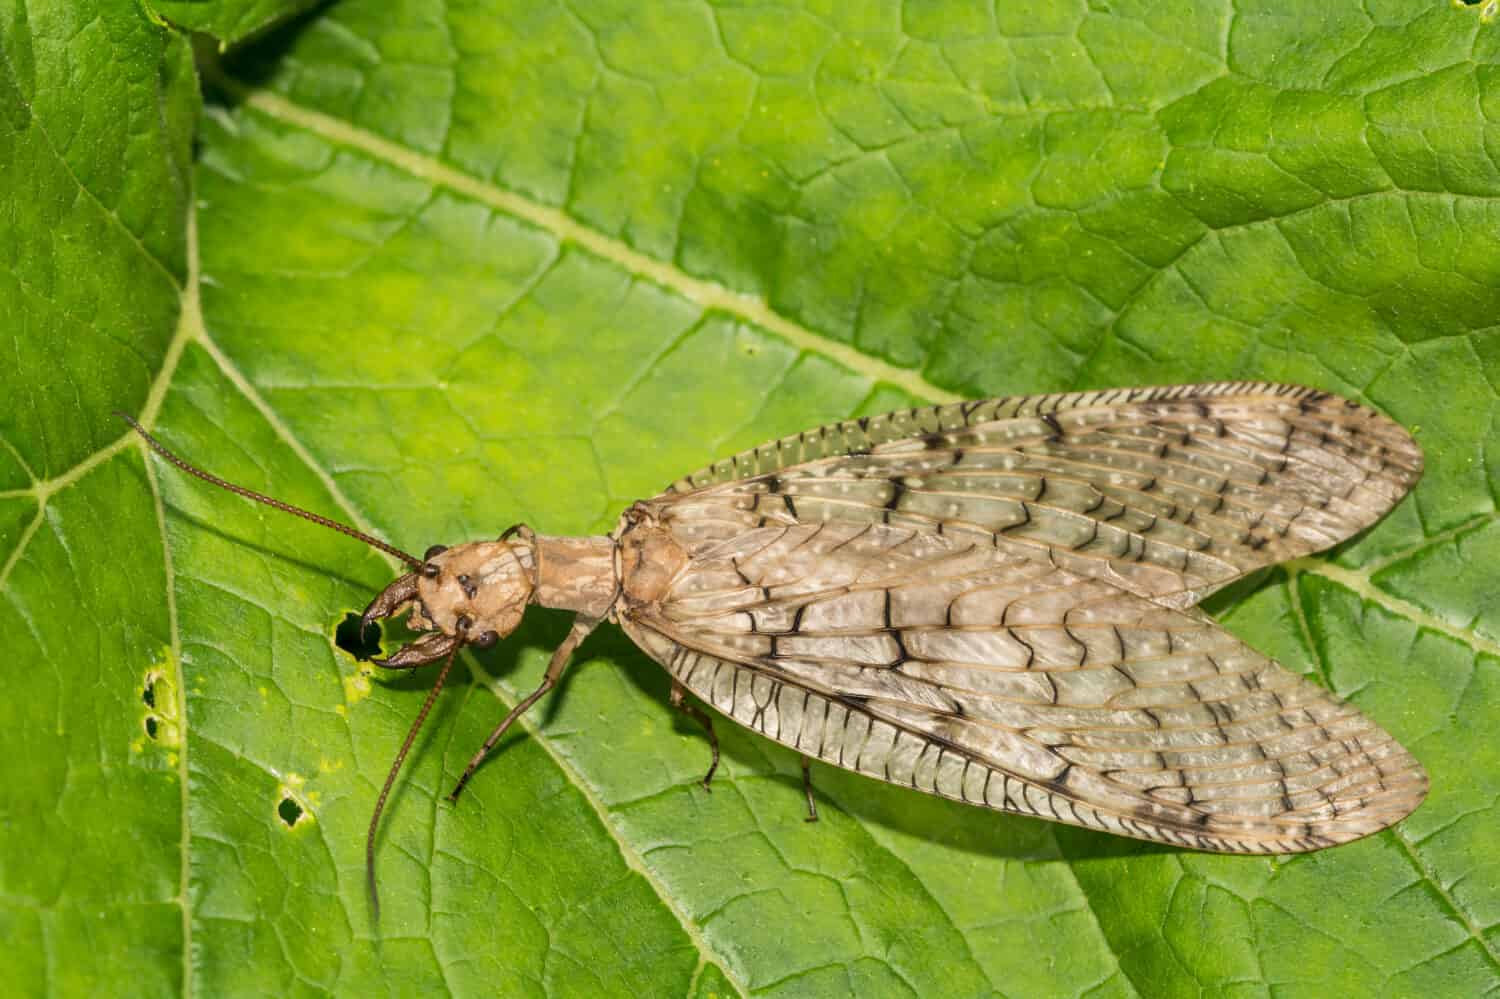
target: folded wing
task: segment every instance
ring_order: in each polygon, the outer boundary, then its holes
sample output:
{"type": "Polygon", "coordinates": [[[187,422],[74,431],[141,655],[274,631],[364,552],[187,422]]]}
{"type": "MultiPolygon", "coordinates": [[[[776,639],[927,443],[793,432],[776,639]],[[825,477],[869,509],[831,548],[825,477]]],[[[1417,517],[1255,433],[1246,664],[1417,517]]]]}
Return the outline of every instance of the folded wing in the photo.
{"type": "Polygon", "coordinates": [[[802,753],[860,773],[971,803],[1203,850],[1251,853],[1292,853],[1355,839],[1395,823],[1419,805],[1427,785],[1422,768],[1393,738],[1350,705],[1246,646],[1200,612],[1169,608],[1096,578],[1017,555],[981,537],[933,533],[895,524],[834,521],[766,525],[700,544],[664,599],[621,615],[626,632],[692,692],[731,718],[802,753]]]}
{"type": "Polygon", "coordinates": [[[1422,452],[1402,426],[1368,408],[1315,389],[1263,383],[1215,383],[999,399],[920,408],[830,425],[763,445],[679,481],[658,498],[663,513],[697,543],[717,540],[760,525],[833,522],[906,526],[921,532],[984,536],[1021,559],[1057,565],[1180,609],[1256,568],[1330,547],[1374,523],[1401,499],[1422,473],[1422,452]]]}

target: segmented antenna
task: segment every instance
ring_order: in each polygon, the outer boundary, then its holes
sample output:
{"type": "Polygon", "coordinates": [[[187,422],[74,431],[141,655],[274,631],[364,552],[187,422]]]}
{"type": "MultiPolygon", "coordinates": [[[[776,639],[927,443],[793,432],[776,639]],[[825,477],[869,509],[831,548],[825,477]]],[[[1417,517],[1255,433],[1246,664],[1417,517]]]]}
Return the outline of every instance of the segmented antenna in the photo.
{"type": "Polygon", "coordinates": [[[186,473],[241,496],[307,520],[354,538],[391,555],[402,561],[414,570],[423,567],[421,560],[370,535],[349,526],[227,481],[192,465],[169,450],[132,417],[117,410],[114,415],[118,416],[133,428],[155,452],[186,473]]]}
{"type": "Polygon", "coordinates": [[[379,924],[379,902],[376,882],[375,863],[375,844],[378,825],[389,795],[399,771],[416,737],[444,684],[454,662],[456,654],[462,643],[455,641],[446,658],[444,664],[422,706],[409,729],[404,741],[390,768],[373,812],[367,834],[366,849],[367,882],[372,914],[372,923],[379,924]]]}

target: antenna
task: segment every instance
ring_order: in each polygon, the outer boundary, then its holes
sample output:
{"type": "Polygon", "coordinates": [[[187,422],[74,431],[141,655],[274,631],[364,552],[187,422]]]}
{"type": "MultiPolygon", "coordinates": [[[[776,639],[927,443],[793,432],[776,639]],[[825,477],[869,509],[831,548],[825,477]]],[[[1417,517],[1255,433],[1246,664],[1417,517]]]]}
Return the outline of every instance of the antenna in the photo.
{"type": "Polygon", "coordinates": [[[307,520],[359,540],[400,560],[416,571],[423,565],[421,560],[370,535],[349,526],[227,481],[192,465],[169,450],[132,417],[116,410],[114,415],[118,416],[133,428],[156,453],[186,473],[243,497],[307,520]]]}

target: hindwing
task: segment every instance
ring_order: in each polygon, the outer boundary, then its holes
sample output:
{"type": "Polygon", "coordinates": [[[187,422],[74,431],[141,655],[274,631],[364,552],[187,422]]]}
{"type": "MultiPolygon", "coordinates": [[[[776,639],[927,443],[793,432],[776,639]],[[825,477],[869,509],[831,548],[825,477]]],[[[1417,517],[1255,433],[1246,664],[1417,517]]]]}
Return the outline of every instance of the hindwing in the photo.
{"type": "Polygon", "coordinates": [[[803,754],[880,779],[975,804],[1203,850],[1256,853],[1298,852],[1354,839],[1397,822],[1421,802],[1427,783],[1421,767],[1393,738],[1348,704],[1250,648],[1200,612],[1171,609],[1104,582],[1016,556],[979,539],[927,534],[901,526],[837,522],[759,527],[698,550],[661,600],[620,615],[627,633],[690,691],[731,718],[803,754]]]}

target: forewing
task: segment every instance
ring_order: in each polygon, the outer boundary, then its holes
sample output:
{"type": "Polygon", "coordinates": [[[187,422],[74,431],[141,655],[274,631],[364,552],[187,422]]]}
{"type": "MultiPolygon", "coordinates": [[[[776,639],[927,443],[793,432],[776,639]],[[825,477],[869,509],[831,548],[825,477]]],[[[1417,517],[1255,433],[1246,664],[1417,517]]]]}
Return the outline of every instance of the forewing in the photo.
{"type": "Polygon", "coordinates": [[[1022,558],[1056,564],[1174,607],[1190,607],[1209,592],[1257,568],[1333,546],[1380,519],[1409,489],[1421,474],[1421,451],[1403,427],[1370,409],[1311,388],[1259,383],[1217,383],[1001,399],[928,407],[834,424],[764,445],[681,480],[655,501],[664,518],[695,525],[700,540],[721,538],[759,525],[836,521],[900,525],[927,532],[983,535],[1022,558]]]}
{"type": "Polygon", "coordinates": [[[984,543],[881,524],[832,523],[760,527],[698,551],[662,600],[621,614],[627,633],[691,691],[729,717],[806,755],[896,784],[991,807],[1204,850],[1255,853],[1298,852],[1358,838],[1399,821],[1422,801],[1427,780],[1420,766],[1394,739],[1351,706],[1252,650],[1200,612],[1175,610],[1064,569],[1020,559],[984,543]]]}

